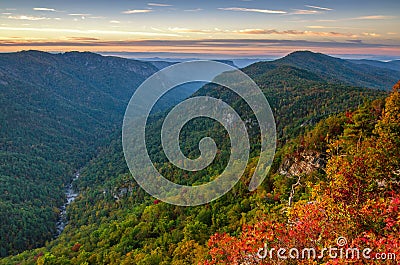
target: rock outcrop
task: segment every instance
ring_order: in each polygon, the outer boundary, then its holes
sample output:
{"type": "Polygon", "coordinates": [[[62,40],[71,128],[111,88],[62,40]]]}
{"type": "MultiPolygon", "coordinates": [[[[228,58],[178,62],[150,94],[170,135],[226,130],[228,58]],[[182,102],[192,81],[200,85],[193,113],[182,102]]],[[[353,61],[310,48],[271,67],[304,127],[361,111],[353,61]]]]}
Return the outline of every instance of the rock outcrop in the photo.
{"type": "Polygon", "coordinates": [[[326,165],[326,159],[325,155],[314,151],[303,151],[301,152],[292,154],[285,158],[278,170],[278,173],[285,176],[290,177],[298,176],[304,174],[309,174],[316,170],[320,169],[324,169],[326,165]]]}

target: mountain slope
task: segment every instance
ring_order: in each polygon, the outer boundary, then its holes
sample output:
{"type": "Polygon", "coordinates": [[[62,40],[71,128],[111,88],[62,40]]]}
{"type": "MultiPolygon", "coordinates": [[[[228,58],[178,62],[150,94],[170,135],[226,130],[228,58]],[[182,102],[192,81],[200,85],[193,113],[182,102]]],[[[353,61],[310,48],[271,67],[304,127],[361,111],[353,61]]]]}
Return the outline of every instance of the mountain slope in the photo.
{"type": "MultiPolygon", "coordinates": [[[[0,233],[0,256],[4,256],[40,246],[53,237],[58,216],[58,207],[65,201],[64,184],[69,182],[74,172],[90,160],[101,146],[107,145],[111,134],[121,127],[124,111],[134,91],[145,79],[160,69],[153,63],[115,57],[107,57],[88,52],[69,52],[61,54],[53,54],[37,51],[22,51],[24,52],[0,54],[0,102],[2,109],[0,116],[0,179],[2,183],[0,190],[0,217],[1,222],[0,233]]],[[[155,106],[154,112],[159,112],[176,104],[186,98],[204,84],[200,82],[181,85],[164,95],[155,106]]]]}
{"type": "MultiPolygon", "coordinates": [[[[0,201],[2,226],[0,231],[6,240],[1,243],[0,251],[3,256],[40,245],[53,234],[57,209],[63,199],[62,184],[102,146],[106,145],[109,136],[113,141],[109,147],[103,147],[100,155],[82,169],[82,176],[77,182],[81,195],[69,209],[70,223],[60,238],[52,242],[45,251],[51,250],[62,264],[68,256],[75,263],[117,263],[129,253],[139,259],[149,257],[157,265],[163,258],[167,259],[187,241],[194,241],[201,250],[210,233],[223,230],[231,232],[238,231],[244,213],[256,214],[255,201],[238,200],[237,196],[247,194],[245,181],[224,197],[208,206],[187,209],[161,204],[147,196],[135,183],[127,170],[121,150],[119,133],[109,135],[119,127],[125,105],[135,88],[132,84],[138,84],[158,68],[151,64],[87,53],[69,53],[57,55],[31,51],[17,54],[0,56],[0,81],[4,110],[1,122],[6,125],[1,132],[2,142],[1,178],[6,183],[0,191],[0,201]],[[79,251],[82,242],[84,251],[79,251]],[[152,254],[157,249],[161,254],[152,254]]],[[[348,77],[341,69],[342,81],[331,77],[319,69],[320,55],[302,53],[313,58],[311,66],[304,65],[298,57],[290,59],[291,63],[281,61],[257,63],[242,69],[257,82],[269,101],[277,122],[279,146],[283,146],[290,139],[304,132],[309,126],[334,113],[355,108],[365,100],[378,98],[387,95],[382,91],[346,85],[351,81],[363,86],[364,82],[358,72],[348,77]]],[[[209,134],[222,143],[219,147],[227,147],[228,140],[223,129],[208,121],[200,121],[187,126],[182,138],[185,154],[196,155],[198,139],[209,134]]],[[[157,161],[160,169],[177,182],[190,183],[207,181],[221,171],[229,152],[222,151],[219,161],[203,172],[190,174],[177,170],[160,157],[157,161]]],[[[206,85],[195,95],[211,95],[225,100],[239,112],[250,125],[254,124],[248,108],[235,94],[213,85],[206,85]]],[[[249,172],[256,161],[258,143],[257,126],[250,130],[252,149],[249,172]]],[[[151,137],[150,153],[158,157],[160,146],[155,137],[151,137]]],[[[154,123],[150,125],[150,136],[156,134],[162,119],[155,115],[154,123]]],[[[267,179],[261,188],[269,191],[274,188],[272,179],[267,179]]]]}
{"type": "Polygon", "coordinates": [[[51,239],[55,232],[55,222],[58,217],[58,208],[64,201],[64,185],[73,176],[73,172],[79,168],[95,155],[97,148],[105,144],[109,136],[121,122],[125,107],[134,90],[144,79],[157,70],[152,64],[119,58],[107,57],[89,53],[76,53],[54,54],[32,51],[18,53],[0,54],[0,103],[1,107],[0,118],[0,179],[2,184],[0,190],[0,257],[43,245],[45,241],[51,239]]]}
{"type": "MultiPolygon", "coordinates": [[[[278,175],[268,176],[260,188],[255,192],[249,194],[246,183],[255,165],[258,145],[257,126],[253,126],[252,116],[248,108],[233,94],[223,88],[207,84],[194,95],[208,95],[221,98],[235,108],[247,123],[252,145],[251,159],[243,180],[236,185],[234,189],[221,198],[206,205],[195,207],[179,207],[166,204],[152,198],[136,185],[125,164],[119,133],[115,134],[112,143],[101,151],[98,157],[94,159],[82,169],[81,175],[76,184],[81,194],[68,210],[70,221],[62,235],[45,247],[8,259],[16,262],[37,260],[58,263],[82,264],[86,262],[90,264],[197,264],[198,258],[206,256],[206,243],[210,235],[216,232],[239,233],[242,225],[250,220],[257,220],[263,212],[274,213],[274,219],[282,218],[274,212],[283,210],[279,202],[287,197],[286,189],[291,185],[292,180],[280,179],[278,175]]],[[[329,83],[317,73],[288,65],[265,63],[252,64],[244,69],[258,84],[269,100],[277,122],[279,141],[284,151],[286,141],[300,134],[318,121],[334,113],[355,108],[366,99],[380,98],[388,94],[383,91],[329,83]]],[[[218,143],[223,142],[219,147],[228,147],[223,143],[228,140],[223,129],[206,120],[190,124],[181,133],[185,154],[196,154],[198,139],[205,135],[210,136],[218,143]],[[192,148],[186,148],[186,144],[193,144],[192,148]]],[[[219,161],[211,165],[204,174],[181,172],[162,159],[157,160],[157,168],[172,180],[176,182],[200,183],[208,180],[219,173],[229,153],[222,149],[219,161]]],[[[162,119],[161,115],[152,118],[153,123],[149,125],[149,134],[152,139],[148,153],[155,154],[160,153],[157,135],[162,119]]],[[[280,162],[278,155],[273,170],[278,168],[280,162]]]]}
{"type": "Polygon", "coordinates": [[[271,64],[288,65],[307,70],[317,74],[327,81],[333,83],[344,83],[350,85],[387,90],[400,79],[400,69],[397,71],[364,64],[357,64],[341,59],[319,53],[315,53],[307,51],[299,51],[290,54],[280,59],[271,62],[271,64]]]}
{"type": "MultiPolygon", "coordinates": [[[[356,107],[368,98],[374,98],[385,95],[385,92],[351,86],[339,82],[335,83],[326,82],[328,81],[318,73],[288,65],[272,62],[258,62],[243,69],[259,86],[267,98],[274,113],[279,138],[283,143],[288,139],[298,135],[302,131],[306,129],[305,125],[314,124],[323,118],[335,113],[348,109],[356,107]]],[[[210,95],[216,97],[220,97],[229,102],[234,103],[238,99],[233,93],[226,89],[221,88],[217,89],[211,86],[206,86],[194,95],[210,95]]],[[[242,112],[246,105],[242,102],[238,110],[242,112]]]]}
{"type": "Polygon", "coordinates": [[[397,71],[400,71],[400,60],[396,60],[385,62],[373,60],[361,59],[357,60],[357,59],[350,60],[350,59],[346,61],[349,61],[355,64],[362,64],[369,65],[377,67],[389,69],[397,71]]]}

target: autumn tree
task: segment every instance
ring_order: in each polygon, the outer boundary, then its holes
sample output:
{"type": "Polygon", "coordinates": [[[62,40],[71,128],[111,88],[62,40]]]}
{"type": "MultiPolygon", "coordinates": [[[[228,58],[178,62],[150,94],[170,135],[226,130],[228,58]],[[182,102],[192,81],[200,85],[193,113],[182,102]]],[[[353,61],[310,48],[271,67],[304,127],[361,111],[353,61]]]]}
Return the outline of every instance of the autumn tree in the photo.
{"type": "MultiPolygon", "coordinates": [[[[330,157],[326,169],[326,178],[316,183],[308,183],[311,193],[310,200],[294,202],[293,207],[284,209],[286,222],[270,221],[267,214],[259,223],[243,226],[241,234],[235,237],[228,234],[214,234],[209,241],[209,258],[203,264],[346,264],[350,261],[342,258],[332,258],[327,255],[319,258],[277,259],[276,255],[272,258],[261,258],[258,254],[260,249],[268,247],[269,250],[283,248],[287,250],[294,249],[314,248],[319,254],[322,249],[337,245],[336,240],[340,237],[347,239],[341,247],[362,249],[372,249],[371,258],[378,253],[396,254],[396,262],[400,262],[400,186],[400,82],[394,86],[393,91],[386,100],[383,111],[379,102],[373,102],[358,109],[350,119],[342,135],[330,145],[330,157]]],[[[350,260],[354,264],[381,264],[383,260],[366,259],[354,259],[350,260]]]]}

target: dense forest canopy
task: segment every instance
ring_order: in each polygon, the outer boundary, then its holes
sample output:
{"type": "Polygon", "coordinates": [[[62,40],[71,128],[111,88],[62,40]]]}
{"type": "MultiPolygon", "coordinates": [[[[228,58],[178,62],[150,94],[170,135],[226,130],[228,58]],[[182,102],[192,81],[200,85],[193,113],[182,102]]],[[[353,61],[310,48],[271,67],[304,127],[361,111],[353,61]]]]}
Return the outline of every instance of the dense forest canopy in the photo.
{"type": "MultiPolygon", "coordinates": [[[[370,247],[377,252],[397,252],[399,221],[398,211],[399,175],[399,83],[391,93],[370,88],[385,88],[400,73],[370,65],[367,71],[346,61],[308,52],[295,53],[277,61],[256,63],[243,69],[258,84],[269,101],[276,120],[278,135],[278,149],[270,172],[263,184],[254,192],[247,191],[248,182],[256,164],[259,145],[258,127],[248,106],[233,93],[222,87],[207,84],[194,94],[220,98],[235,108],[246,121],[251,141],[251,153],[245,175],[231,191],[216,201],[198,207],[182,207],[166,204],[147,195],[135,182],[128,170],[123,156],[119,128],[124,108],[135,87],[157,69],[152,64],[86,53],[72,53],[52,55],[36,51],[2,56],[0,70],[2,101],[7,108],[2,114],[1,179],[4,184],[0,187],[1,229],[0,255],[5,256],[30,249],[18,255],[0,259],[0,264],[207,264],[240,264],[244,262],[259,262],[254,255],[267,239],[270,247],[292,246],[297,247],[322,247],[332,245],[339,234],[347,239],[349,246],[370,247]],[[75,202],[68,207],[68,225],[59,238],[52,240],[59,206],[63,203],[63,187],[80,167],[82,176],[73,184],[80,194],[75,202]],[[22,71],[10,76],[9,71],[27,60],[36,72],[22,71]],[[320,70],[319,64],[331,65],[333,69],[320,70]],[[390,78],[376,78],[376,74],[387,74],[390,78]],[[105,74],[114,70],[115,76],[105,74]]],[[[158,135],[165,113],[157,112],[149,119],[147,139],[150,143],[148,149],[159,171],[178,183],[203,183],[219,175],[229,157],[229,140],[221,125],[207,119],[197,119],[187,124],[181,134],[182,151],[190,157],[198,156],[197,142],[205,136],[211,136],[219,145],[218,159],[206,169],[198,172],[184,172],[169,163],[162,152],[158,135]]],[[[188,95],[175,95],[173,101],[177,102],[188,95]]],[[[318,263],[333,262],[322,259],[318,263]]]]}

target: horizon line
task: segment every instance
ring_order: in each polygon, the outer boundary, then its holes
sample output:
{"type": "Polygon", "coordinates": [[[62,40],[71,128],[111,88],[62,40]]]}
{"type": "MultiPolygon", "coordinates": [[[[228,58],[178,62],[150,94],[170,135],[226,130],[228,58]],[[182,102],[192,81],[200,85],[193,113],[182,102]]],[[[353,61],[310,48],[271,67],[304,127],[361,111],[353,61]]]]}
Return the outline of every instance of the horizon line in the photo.
{"type": "Polygon", "coordinates": [[[157,59],[164,60],[171,60],[175,59],[179,60],[200,59],[223,60],[275,60],[286,56],[295,52],[308,52],[324,54],[333,57],[344,59],[373,60],[386,62],[391,61],[400,60],[400,56],[396,55],[369,54],[335,53],[329,53],[307,49],[295,49],[289,52],[283,51],[279,54],[277,53],[263,54],[241,55],[210,53],[178,52],[159,52],[155,51],[143,52],[117,51],[94,51],[86,50],[88,51],[80,50],[56,50],[24,49],[12,51],[0,51],[0,54],[5,54],[25,52],[41,52],[55,54],[61,54],[73,52],[98,54],[104,56],[110,56],[119,57],[127,59],[138,59],[153,60],[157,59]]]}

